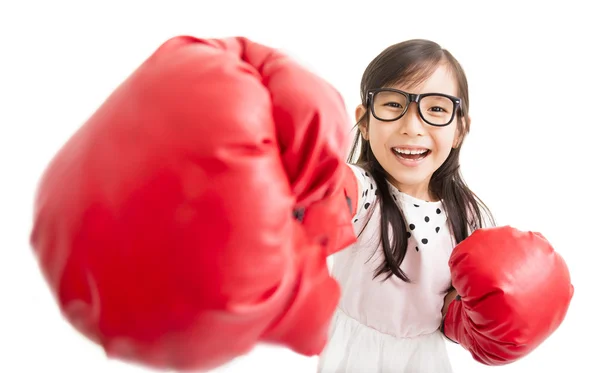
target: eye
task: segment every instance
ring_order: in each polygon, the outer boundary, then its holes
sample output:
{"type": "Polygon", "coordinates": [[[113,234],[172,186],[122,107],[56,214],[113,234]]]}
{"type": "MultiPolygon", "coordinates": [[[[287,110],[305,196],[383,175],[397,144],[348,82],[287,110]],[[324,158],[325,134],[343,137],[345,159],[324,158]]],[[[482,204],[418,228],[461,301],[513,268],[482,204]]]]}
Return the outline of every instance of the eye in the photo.
{"type": "Polygon", "coordinates": [[[423,98],[422,103],[421,101],[422,108],[427,108],[426,111],[429,115],[437,115],[435,116],[444,115],[450,115],[453,110],[453,102],[448,98],[444,96],[438,95],[431,95],[423,98]]]}
{"type": "Polygon", "coordinates": [[[387,106],[397,108],[402,108],[402,105],[400,103],[396,102],[388,102],[383,105],[383,106],[387,106]]]}

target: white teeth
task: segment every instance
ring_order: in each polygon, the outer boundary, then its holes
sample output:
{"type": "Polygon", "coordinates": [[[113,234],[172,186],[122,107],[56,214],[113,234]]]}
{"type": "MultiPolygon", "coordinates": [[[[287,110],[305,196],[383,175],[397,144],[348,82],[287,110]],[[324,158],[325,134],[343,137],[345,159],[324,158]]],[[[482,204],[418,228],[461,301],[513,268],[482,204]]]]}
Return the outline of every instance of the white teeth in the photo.
{"type": "Polygon", "coordinates": [[[407,149],[397,148],[393,148],[393,149],[396,153],[403,154],[414,154],[412,155],[423,154],[425,153],[429,150],[425,149],[417,149],[419,150],[413,149],[407,149]]]}

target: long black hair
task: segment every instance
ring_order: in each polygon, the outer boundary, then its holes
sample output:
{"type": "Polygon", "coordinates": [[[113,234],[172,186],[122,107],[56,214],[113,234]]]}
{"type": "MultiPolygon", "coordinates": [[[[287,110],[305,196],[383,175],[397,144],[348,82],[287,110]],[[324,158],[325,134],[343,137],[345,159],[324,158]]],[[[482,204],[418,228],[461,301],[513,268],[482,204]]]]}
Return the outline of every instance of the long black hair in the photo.
{"type": "MultiPolygon", "coordinates": [[[[380,53],[367,67],[362,77],[360,89],[362,106],[368,109],[367,94],[369,90],[401,83],[417,83],[428,78],[440,64],[447,64],[458,84],[458,96],[461,100],[461,105],[457,113],[459,135],[461,140],[457,147],[453,148],[445,162],[433,174],[428,187],[432,196],[442,201],[447,212],[451,231],[456,243],[462,242],[473,231],[486,225],[495,225],[492,214],[483,202],[469,189],[460,172],[459,156],[463,141],[470,128],[468,113],[469,107],[468,83],[464,72],[458,61],[446,50],[436,43],[428,40],[416,39],[392,45],[380,53]]],[[[360,131],[356,131],[348,161],[364,168],[370,172],[380,192],[377,196],[381,211],[381,241],[384,253],[384,260],[375,272],[374,277],[382,276],[387,279],[394,275],[407,282],[411,281],[400,267],[405,257],[408,245],[407,226],[401,211],[397,208],[387,184],[386,173],[373,154],[369,142],[362,137],[360,131]],[[393,238],[390,242],[390,231],[393,238]]],[[[357,122],[356,126],[369,126],[369,109],[357,122]]]]}

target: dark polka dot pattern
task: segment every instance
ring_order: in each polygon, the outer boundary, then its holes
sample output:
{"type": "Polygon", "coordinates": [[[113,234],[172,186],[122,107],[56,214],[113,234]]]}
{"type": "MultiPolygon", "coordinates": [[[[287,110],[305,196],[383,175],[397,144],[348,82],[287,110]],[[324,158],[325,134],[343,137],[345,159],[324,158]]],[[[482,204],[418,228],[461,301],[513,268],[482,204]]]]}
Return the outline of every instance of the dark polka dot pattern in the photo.
{"type": "Polygon", "coordinates": [[[369,211],[377,203],[375,203],[378,196],[378,189],[376,184],[372,178],[371,180],[370,174],[363,169],[355,165],[351,165],[358,182],[359,182],[361,191],[360,197],[358,203],[359,208],[356,214],[352,220],[353,224],[362,224],[366,223],[366,218],[370,216],[369,211]]]}
{"type": "Polygon", "coordinates": [[[420,245],[430,246],[433,244],[431,240],[435,238],[431,236],[439,233],[441,229],[439,225],[440,221],[436,216],[441,215],[442,209],[436,206],[431,207],[430,202],[423,204],[410,202],[415,209],[404,215],[407,217],[409,230],[407,233],[407,238],[409,239],[413,238],[417,241],[418,245],[414,246],[417,253],[424,247],[419,248],[420,245]]]}
{"type": "MultiPolygon", "coordinates": [[[[403,211],[407,224],[407,228],[406,236],[409,241],[409,247],[413,248],[418,255],[424,255],[424,248],[429,247],[433,251],[437,246],[437,242],[442,224],[446,224],[446,220],[441,203],[420,200],[409,196],[392,187],[390,189],[394,200],[403,211]]],[[[358,167],[354,167],[354,170],[362,189],[361,199],[359,202],[361,207],[353,220],[354,223],[361,224],[360,221],[370,215],[367,210],[372,209],[380,195],[376,184],[369,173],[358,167]]]]}
{"type": "Polygon", "coordinates": [[[360,180],[362,187],[363,192],[361,197],[362,201],[362,210],[358,212],[356,219],[354,219],[354,223],[359,222],[361,213],[367,211],[372,205],[375,201],[375,199],[378,195],[378,191],[374,184],[373,180],[370,177],[368,172],[361,170],[360,175],[360,180]]]}

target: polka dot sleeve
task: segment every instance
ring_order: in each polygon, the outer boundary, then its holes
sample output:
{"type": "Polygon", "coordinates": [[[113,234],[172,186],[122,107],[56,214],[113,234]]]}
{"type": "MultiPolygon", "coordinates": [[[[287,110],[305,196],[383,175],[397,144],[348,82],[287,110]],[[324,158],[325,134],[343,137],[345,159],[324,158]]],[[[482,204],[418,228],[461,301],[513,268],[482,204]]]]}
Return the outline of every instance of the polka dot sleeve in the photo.
{"type": "Polygon", "coordinates": [[[375,182],[367,171],[357,165],[349,164],[357,179],[359,186],[357,212],[353,219],[354,223],[364,218],[369,212],[376,201],[377,193],[377,187],[375,182]]]}

